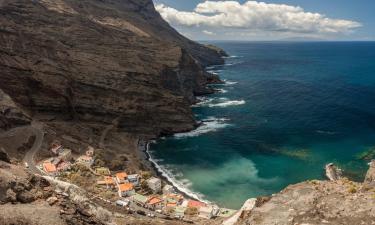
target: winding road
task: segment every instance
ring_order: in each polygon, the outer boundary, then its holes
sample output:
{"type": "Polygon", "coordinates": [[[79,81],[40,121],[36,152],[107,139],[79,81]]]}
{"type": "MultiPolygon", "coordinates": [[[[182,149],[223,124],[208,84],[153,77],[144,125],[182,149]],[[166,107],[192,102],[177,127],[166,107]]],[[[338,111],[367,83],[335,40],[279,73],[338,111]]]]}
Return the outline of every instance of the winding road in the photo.
{"type": "Polygon", "coordinates": [[[43,125],[41,123],[37,122],[32,122],[31,126],[30,124],[31,132],[33,132],[35,136],[35,140],[33,145],[27,153],[26,153],[24,158],[23,161],[28,164],[29,170],[34,174],[44,175],[40,169],[35,165],[34,157],[36,153],[40,150],[44,139],[43,125]]]}

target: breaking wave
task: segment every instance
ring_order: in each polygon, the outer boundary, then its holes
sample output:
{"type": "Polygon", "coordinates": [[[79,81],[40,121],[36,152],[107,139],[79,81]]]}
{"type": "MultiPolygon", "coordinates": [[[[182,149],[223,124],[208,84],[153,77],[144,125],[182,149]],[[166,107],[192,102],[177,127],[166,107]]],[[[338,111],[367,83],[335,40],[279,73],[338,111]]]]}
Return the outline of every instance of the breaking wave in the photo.
{"type": "MultiPolygon", "coordinates": [[[[246,101],[244,100],[229,100],[229,99],[224,97],[220,98],[208,98],[204,97],[199,99],[201,101],[192,106],[193,107],[225,107],[242,105],[246,103],[246,101]]],[[[223,93],[225,93],[224,91],[223,93]]]]}
{"type": "Polygon", "coordinates": [[[158,159],[153,158],[152,154],[150,153],[149,146],[149,142],[146,147],[146,153],[148,157],[150,162],[154,165],[158,172],[174,186],[179,192],[183,193],[191,198],[204,202],[208,204],[210,203],[210,202],[204,199],[204,195],[193,191],[189,188],[193,185],[192,184],[189,180],[186,179],[178,180],[177,177],[181,177],[184,175],[180,172],[173,173],[175,172],[170,168],[168,168],[168,165],[159,165],[158,163],[158,159]]]}
{"type": "Polygon", "coordinates": [[[226,63],[225,66],[231,66],[240,64],[244,63],[241,61],[237,61],[239,62],[226,63]]]}
{"type": "Polygon", "coordinates": [[[243,56],[239,56],[234,55],[230,56],[226,56],[222,57],[225,59],[236,58],[240,58],[243,56]]]}
{"type": "Polygon", "coordinates": [[[228,91],[229,90],[221,89],[215,89],[220,93],[227,93],[228,91]]]}
{"type": "Polygon", "coordinates": [[[184,133],[180,133],[174,134],[174,136],[176,139],[180,139],[190,137],[195,137],[206,133],[218,131],[220,129],[230,126],[230,124],[225,122],[229,121],[230,120],[226,118],[222,118],[208,117],[207,119],[203,120],[201,125],[196,129],[192,131],[184,133]]]}
{"type": "Polygon", "coordinates": [[[221,107],[236,106],[245,104],[247,102],[244,100],[233,100],[231,101],[227,101],[219,103],[213,104],[208,104],[209,107],[221,107]]]}
{"type": "Polygon", "coordinates": [[[224,80],[224,85],[228,86],[231,85],[237,84],[239,82],[232,81],[224,80]]]}

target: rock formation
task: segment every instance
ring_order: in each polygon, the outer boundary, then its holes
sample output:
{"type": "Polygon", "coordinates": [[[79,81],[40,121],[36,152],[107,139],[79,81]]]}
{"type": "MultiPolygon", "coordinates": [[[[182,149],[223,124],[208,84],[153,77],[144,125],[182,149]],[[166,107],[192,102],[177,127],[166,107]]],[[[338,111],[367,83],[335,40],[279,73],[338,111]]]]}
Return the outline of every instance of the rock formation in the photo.
{"type": "Polygon", "coordinates": [[[374,204],[375,198],[374,191],[374,187],[368,186],[374,179],[374,167],[371,165],[364,183],[359,183],[351,181],[345,178],[333,181],[309,181],[290,186],[278,193],[273,195],[264,201],[260,197],[255,208],[243,212],[236,224],[243,225],[293,225],[297,224],[314,225],[320,225],[324,224],[335,225],[348,224],[346,225],[359,224],[375,224],[375,217],[374,204]]]}
{"type": "Polygon", "coordinates": [[[329,180],[334,181],[338,180],[342,178],[342,170],[340,169],[332,163],[330,163],[325,166],[325,168],[326,176],[329,180]]]}
{"type": "MultiPolygon", "coordinates": [[[[152,0],[84,0],[80,1],[68,0],[2,0],[0,4],[0,43],[0,82],[1,96],[5,94],[18,106],[28,111],[32,117],[43,118],[47,116],[62,120],[80,119],[82,121],[108,123],[119,117],[119,125],[123,130],[137,133],[158,135],[184,131],[192,129],[197,125],[189,106],[194,100],[194,96],[213,92],[205,84],[217,78],[203,71],[204,66],[223,63],[222,51],[193,42],[183,37],[165,22],[154,8],[152,0]]],[[[29,118],[18,108],[14,107],[6,111],[6,121],[1,117],[2,124],[7,124],[11,121],[27,122],[29,118]]]]}

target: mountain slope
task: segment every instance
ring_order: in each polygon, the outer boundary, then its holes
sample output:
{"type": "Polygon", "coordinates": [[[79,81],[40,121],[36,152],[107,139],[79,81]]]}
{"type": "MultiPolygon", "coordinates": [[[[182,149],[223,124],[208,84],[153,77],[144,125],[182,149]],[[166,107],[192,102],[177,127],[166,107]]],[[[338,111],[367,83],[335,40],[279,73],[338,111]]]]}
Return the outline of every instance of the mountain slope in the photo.
{"type": "Polygon", "coordinates": [[[2,25],[0,31],[0,88],[18,104],[31,112],[32,116],[53,118],[64,120],[78,119],[90,122],[110,123],[117,118],[122,129],[136,133],[162,134],[192,130],[196,125],[189,104],[194,101],[194,95],[213,92],[205,86],[213,76],[203,71],[202,66],[213,64],[222,63],[221,55],[216,51],[186,39],[180,35],[164,21],[155,10],[151,0],[134,1],[130,0],[84,0],[80,1],[66,0],[41,0],[37,1],[19,0],[2,0],[0,4],[0,21],[2,25]]]}

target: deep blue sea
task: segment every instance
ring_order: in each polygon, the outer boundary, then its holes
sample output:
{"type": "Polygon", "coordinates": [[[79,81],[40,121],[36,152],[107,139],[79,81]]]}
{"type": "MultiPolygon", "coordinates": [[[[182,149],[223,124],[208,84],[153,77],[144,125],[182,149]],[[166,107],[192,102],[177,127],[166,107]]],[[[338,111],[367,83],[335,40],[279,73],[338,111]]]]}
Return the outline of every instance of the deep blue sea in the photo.
{"type": "Polygon", "coordinates": [[[201,98],[202,102],[192,107],[197,119],[203,121],[203,125],[194,131],[159,140],[150,146],[150,153],[167,176],[182,189],[201,198],[226,207],[239,208],[247,198],[263,195],[268,195],[280,191],[288,185],[309,179],[324,179],[324,165],[330,162],[336,162],[351,177],[358,180],[362,179],[367,168],[367,162],[358,159],[358,155],[375,145],[375,42],[317,42],[313,43],[271,42],[219,42],[213,43],[221,47],[231,55],[226,61],[226,65],[207,68],[212,72],[219,74],[226,84],[214,86],[221,92],[201,98]]]}

